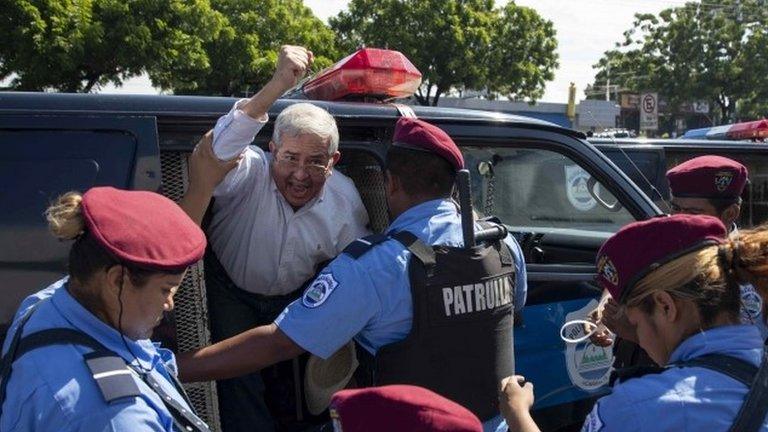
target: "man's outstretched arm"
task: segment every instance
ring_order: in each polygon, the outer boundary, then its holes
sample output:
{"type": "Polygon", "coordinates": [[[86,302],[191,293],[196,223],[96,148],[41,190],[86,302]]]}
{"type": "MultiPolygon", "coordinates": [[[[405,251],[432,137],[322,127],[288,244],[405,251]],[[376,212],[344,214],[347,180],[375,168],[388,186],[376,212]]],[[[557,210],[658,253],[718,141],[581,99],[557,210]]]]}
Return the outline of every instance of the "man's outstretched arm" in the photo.
{"type": "Polygon", "coordinates": [[[179,354],[177,358],[179,370],[179,376],[182,382],[192,382],[228,379],[254,372],[281,361],[296,357],[306,351],[288,337],[274,324],[254,328],[225,340],[198,350],[179,354]]]}

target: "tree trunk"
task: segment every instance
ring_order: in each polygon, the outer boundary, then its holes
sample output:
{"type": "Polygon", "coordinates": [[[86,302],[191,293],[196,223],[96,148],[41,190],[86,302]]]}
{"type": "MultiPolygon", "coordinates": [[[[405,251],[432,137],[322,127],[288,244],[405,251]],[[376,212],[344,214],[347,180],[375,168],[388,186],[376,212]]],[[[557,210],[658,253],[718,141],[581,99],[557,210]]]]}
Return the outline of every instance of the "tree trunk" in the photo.
{"type": "Polygon", "coordinates": [[[422,91],[421,86],[417,89],[417,91],[414,95],[416,99],[417,102],[421,105],[425,105],[425,102],[422,91]]]}
{"type": "Polygon", "coordinates": [[[431,105],[433,106],[437,106],[439,100],[441,95],[445,90],[439,85],[437,85],[434,98],[433,99],[431,105]]]}
{"type": "Polygon", "coordinates": [[[421,88],[420,88],[418,93],[416,97],[420,105],[425,106],[429,106],[431,105],[430,94],[434,85],[430,83],[426,86],[426,91],[422,93],[421,88]]]}
{"type": "Polygon", "coordinates": [[[720,109],[720,118],[718,122],[717,121],[718,125],[719,125],[724,123],[727,117],[728,108],[725,100],[723,96],[724,95],[719,95],[715,100],[720,109]]]}
{"type": "Polygon", "coordinates": [[[86,76],[87,80],[85,87],[83,88],[83,92],[86,93],[90,93],[92,89],[97,82],[99,77],[91,75],[91,76],[87,77],[86,76]]]}

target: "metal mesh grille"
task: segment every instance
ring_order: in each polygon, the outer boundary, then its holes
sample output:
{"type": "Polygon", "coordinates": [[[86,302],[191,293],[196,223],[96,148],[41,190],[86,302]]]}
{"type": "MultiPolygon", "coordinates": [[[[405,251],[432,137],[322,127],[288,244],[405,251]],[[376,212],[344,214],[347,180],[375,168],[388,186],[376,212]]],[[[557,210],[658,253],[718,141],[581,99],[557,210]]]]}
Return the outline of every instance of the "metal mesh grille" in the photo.
{"type": "Polygon", "coordinates": [[[349,153],[345,153],[345,174],[352,179],[360,194],[361,198],[368,213],[370,222],[371,229],[377,233],[383,232],[389,224],[388,211],[386,200],[383,175],[381,167],[377,161],[371,154],[361,151],[355,151],[353,154],[350,150],[349,153]]]}
{"type": "MultiPolygon", "coordinates": [[[[179,351],[188,351],[211,343],[208,320],[207,301],[203,272],[203,264],[201,260],[189,269],[175,298],[174,315],[177,347],[179,351]]],[[[174,201],[178,201],[183,195],[186,189],[187,181],[187,158],[190,153],[174,152],[161,152],[161,161],[163,194],[174,201]]],[[[213,431],[220,431],[218,403],[215,383],[211,382],[188,384],[184,386],[197,412],[213,431]]]]}

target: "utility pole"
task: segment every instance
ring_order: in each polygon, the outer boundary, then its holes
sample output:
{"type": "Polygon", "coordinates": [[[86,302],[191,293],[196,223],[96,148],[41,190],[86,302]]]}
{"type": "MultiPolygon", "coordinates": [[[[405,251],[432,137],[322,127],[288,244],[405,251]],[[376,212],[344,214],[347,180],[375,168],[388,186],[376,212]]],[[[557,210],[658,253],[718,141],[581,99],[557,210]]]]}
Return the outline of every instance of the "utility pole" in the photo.
{"type": "Polygon", "coordinates": [[[610,101],[610,63],[608,63],[606,67],[606,75],[607,81],[606,86],[605,99],[606,101],[610,101]]]}

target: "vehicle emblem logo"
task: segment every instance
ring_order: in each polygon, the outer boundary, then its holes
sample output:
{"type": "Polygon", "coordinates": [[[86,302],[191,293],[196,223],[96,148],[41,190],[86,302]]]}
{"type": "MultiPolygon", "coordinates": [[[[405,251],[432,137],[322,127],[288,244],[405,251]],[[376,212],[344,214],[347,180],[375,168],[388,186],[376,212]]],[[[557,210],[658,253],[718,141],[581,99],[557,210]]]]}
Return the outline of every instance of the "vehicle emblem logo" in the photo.
{"type": "Polygon", "coordinates": [[[598,273],[612,284],[615,286],[618,286],[618,273],[614,265],[606,255],[604,255],[599,258],[598,265],[598,273]]]}
{"type": "Polygon", "coordinates": [[[715,184],[718,191],[721,192],[725,191],[730,185],[733,179],[733,173],[729,171],[721,171],[716,174],[715,179],[715,184]]]}
{"type": "MultiPolygon", "coordinates": [[[[589,339],[573,344],[566,344],[565,357],[569,379],[576,387],[588,391],[592,391],[608,384],[614,358],[611,347],[600,347],[595,345],[589,339]]],[[[589,313],[593,311],[598,303],[594,298],[582,308],[568,313],[565,318],[565,322],[580,319],[587,319],[589,313]]],[[[585,336],[584,326],[572,326],[567,335],[570,340],[585,336]]]]}

